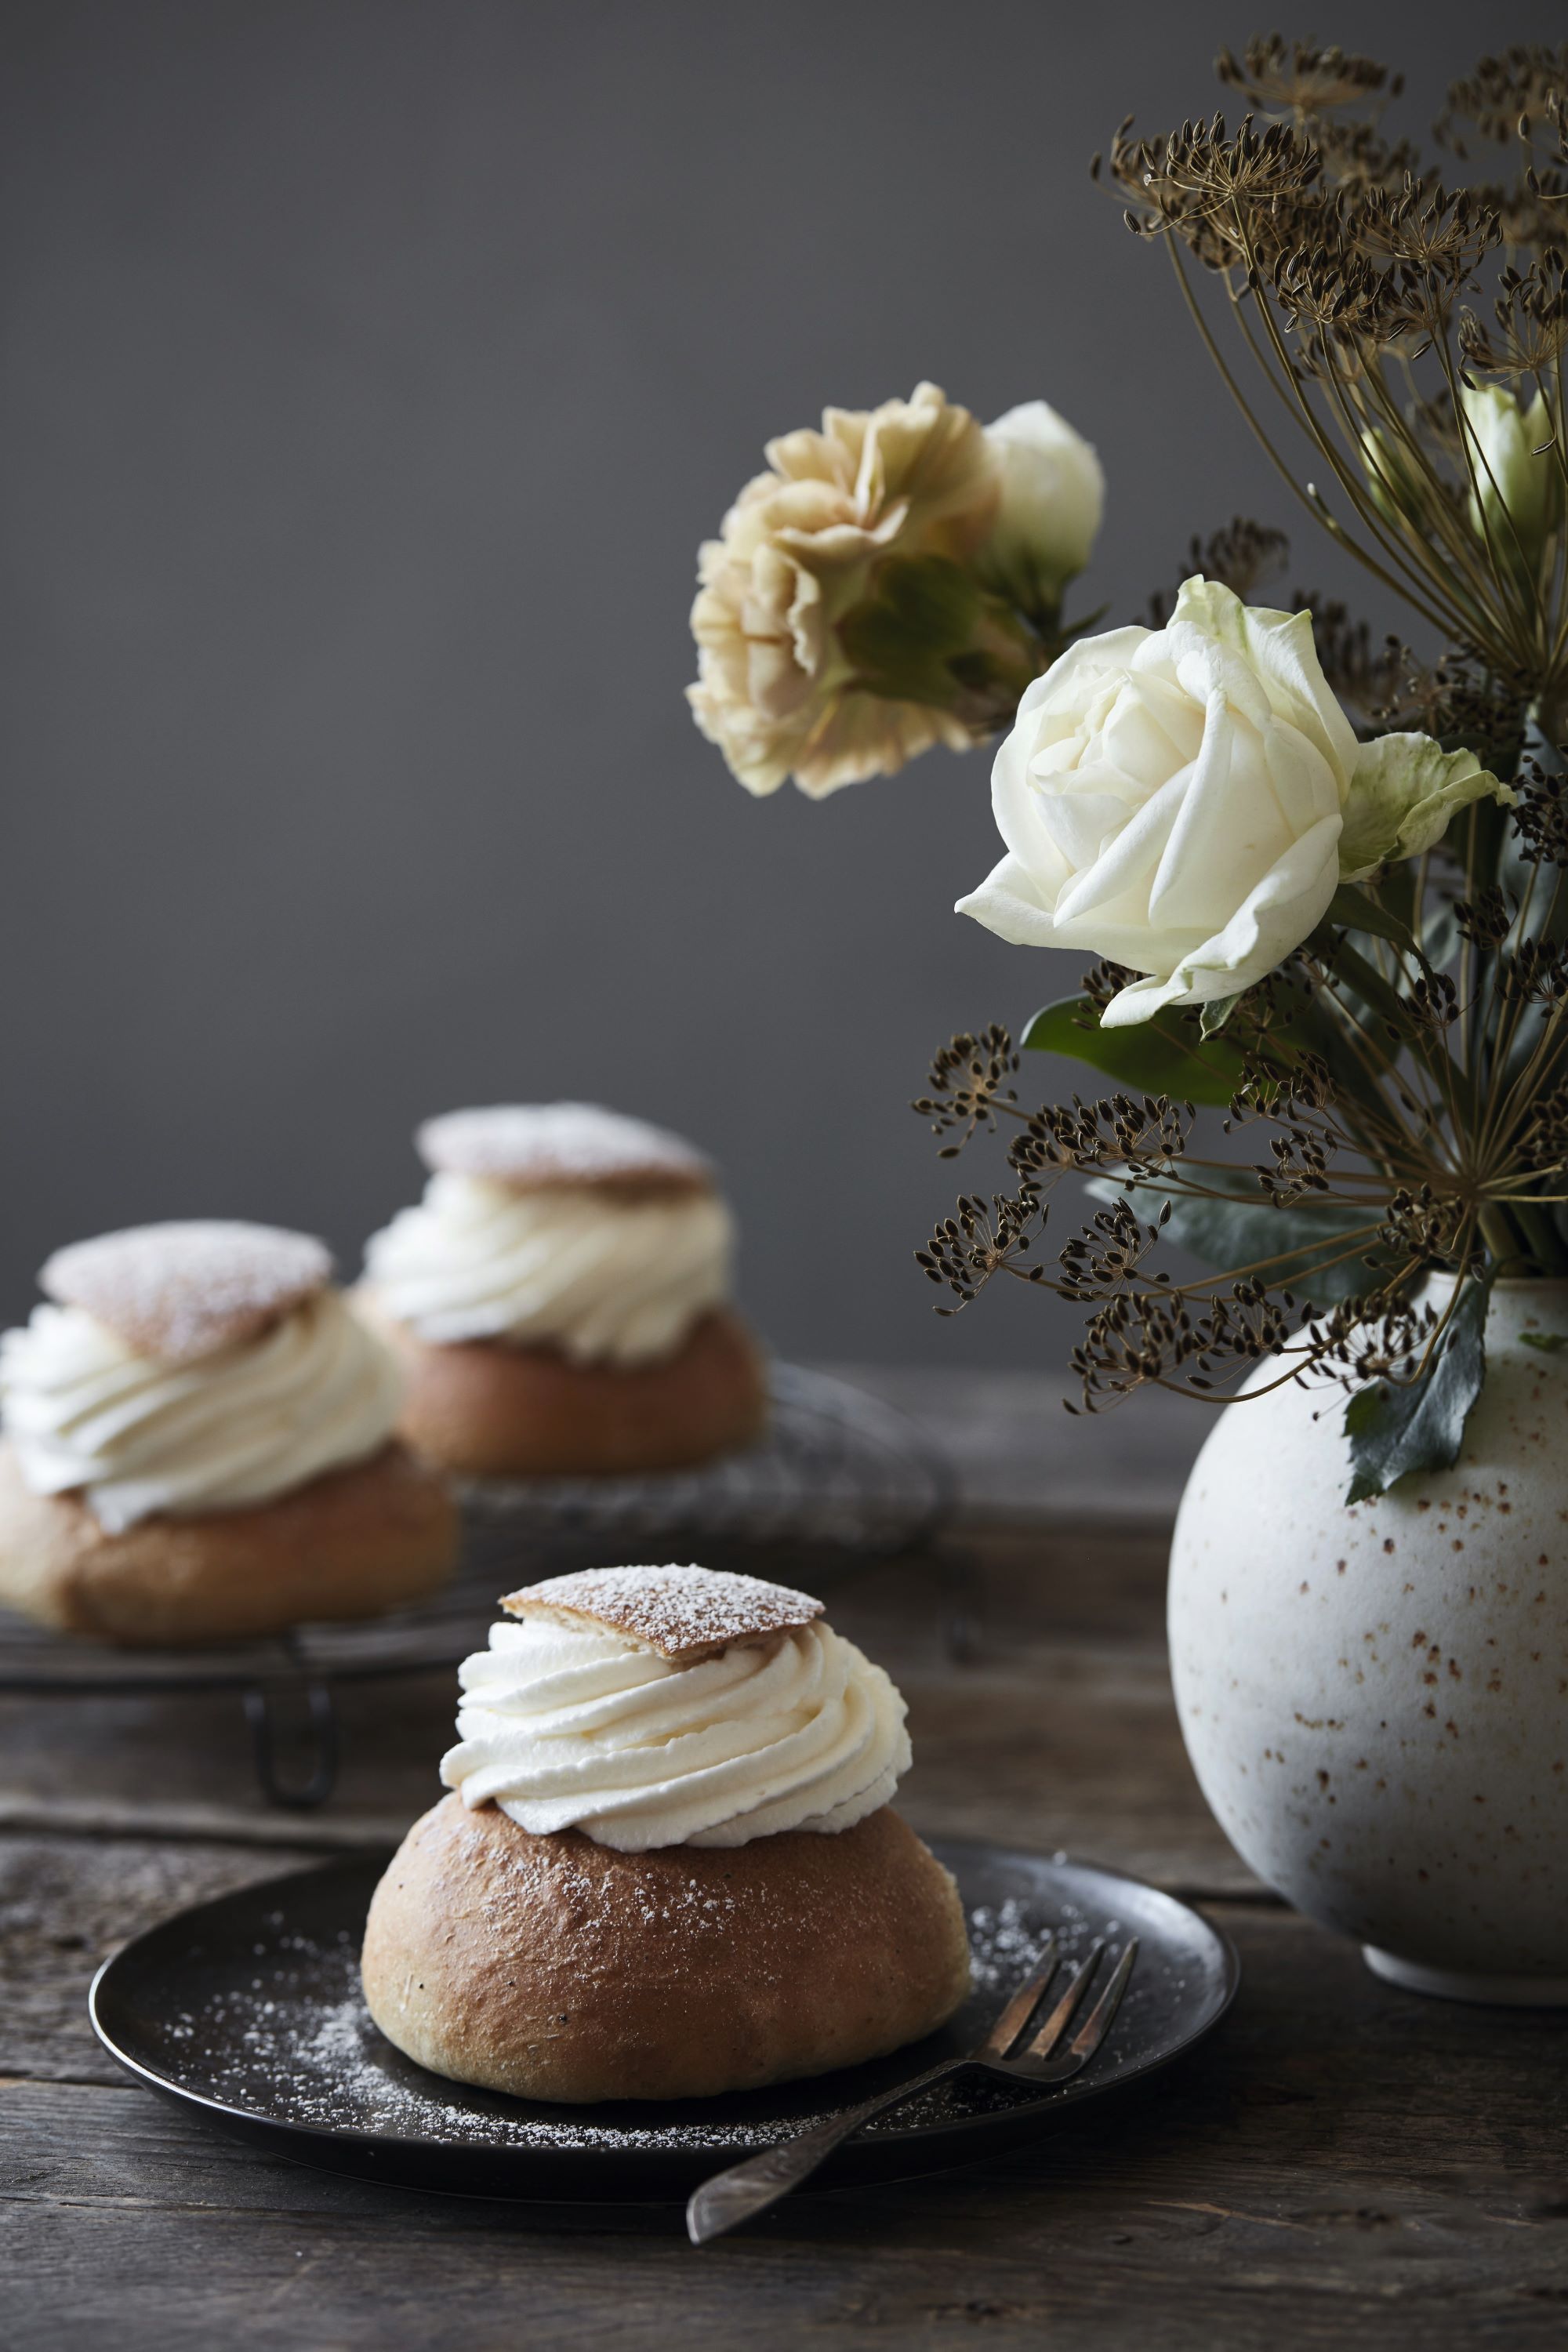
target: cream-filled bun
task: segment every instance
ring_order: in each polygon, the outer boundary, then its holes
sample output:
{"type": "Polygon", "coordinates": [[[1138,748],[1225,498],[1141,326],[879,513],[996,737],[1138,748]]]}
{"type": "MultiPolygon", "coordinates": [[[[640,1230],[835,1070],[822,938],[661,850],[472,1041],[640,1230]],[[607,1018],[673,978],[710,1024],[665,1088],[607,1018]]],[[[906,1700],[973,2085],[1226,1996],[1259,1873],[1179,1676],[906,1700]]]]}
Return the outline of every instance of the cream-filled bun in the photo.
{"type": "Polygon", "coordinates": [[[689,1567],[584,1570],[509,1596],[489,1646],[463,1664],[458,1741],[440,1767],[452,1793],[416,1824],[375,1891],[367,1923],[362,1974],[370,2011],[387,2039],[434,2073],[521,2095],[563,2102],[701,2096],[855,2064],[931,2032],[954,2012],[970,1980],[964,1918],[954,1882],[888,1803],[910,1758],[903,1701],[885,1673],[831,1629],[810,1596],[754,1580],[689,1567]]]}
{"type": "Polygon", "coordinates": [[[628,1475],[687,1467],[752,1443],[764,1418],[764,1381],[757,1349],[730,1306],[734,1249],[733,1220],[701,1155],[665,1130],[592,1106],[563,1103],[462,1110],[425,1123],[416,1140],[431,1175],[422,1202],[400,1213],[367,1244],[362,1307],[395,1346],[408,1382],[401,1429],[418,1452],[451,1469],[477,1475],[628,1475]]]}
{"type": "Polygon", "coordinates": [[[269,1633],[303,1620],[355,1617],[400,1605],[444,1581],[457,1556],[456,1510],[439,1478],[415,1462],[395,1434],[402,1388],[395,1362],[332,1285],[331,1255],[313,1238],[258,1225],[213,1221],[157,1224],[108,1234],[56,1252],[38,1277],[47,1296],[27,1324],[0,1338],[0,1599],[50,1625],[134,1644],[191,1643],[269,1633]]]}

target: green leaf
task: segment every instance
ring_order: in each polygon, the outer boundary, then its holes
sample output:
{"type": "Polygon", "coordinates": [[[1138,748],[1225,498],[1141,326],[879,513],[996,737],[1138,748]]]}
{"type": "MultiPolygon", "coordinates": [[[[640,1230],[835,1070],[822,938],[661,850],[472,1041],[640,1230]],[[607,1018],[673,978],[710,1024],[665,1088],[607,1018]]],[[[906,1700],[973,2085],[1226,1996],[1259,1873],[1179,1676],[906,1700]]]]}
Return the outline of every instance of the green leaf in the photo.
{"type": "MultiPolygon", "coordinates": [[[[1553,893],[1548,886],[1551,872],[1535,868],[1524,854],[1525,845],[1515,825],[1504,820],[1506,827],[1496,845],[1494,877],[1509,897],[1521,904],[1531,878],[1534,882],[1529,927],[1531,936],[1561,941],[1568,938],[1568,890],[1553,893]]],[[[1522,759],[1529,758],[1551,778],[1568,775],[1568,758],[1532,719],[1521,747],[1520,781],[1523,782],[1522,759]]],[[[1483,828],[1489,819],[1503,820],[1503,813],[1482,803],[1479,815],[1483,828]]]]}
{"type": "Polygon", "coordinates": [[[1554,1353],[1568,1348],[1568,1335],[1526,1330],[1519,1334],[1522,1343],[1542,1352],[1554,1353]]]}
{"type": "Polygon", "coordinates": [[[1201,1038],[1206,1041],[1222,1031],[1241,999],[1241,992],[1205,1002],[1199,1007],[1199,1026],[1201,1038]]]}
{"type": "Polygon", "coordinates": [[[1425,733],[1392,732],[1359,745],[1353,764],[1339,845],[1339,870],[1348,882],[1363,880],[1384,866],[1421,855],[1436,844],[1456,814],[1484,798],[1511,805],[1514,793],[1468,751],[1448,752],[1425,733]]]}
{"type": "MultiPolygon", "coordinates": [[[[1377,1114],[1384,1109],[1383,1100],[1342,1021],[1337,1017],[1327,996],[1310,993],[1285,974],[1276,982],[1276,1000],[1287,1009],[1282,1040],[1296,1048],[1315,1052],[1330,1069],[1338,1097],[1350,1104],[1362,1104],[1377,1114]]],[[[1281,1030],[1278,1025],[1271,1035],[1271,1045],[1281,1043],[1281,1030]]]]}
{"type": "Polygon", "coordinates": [[[1230,1200],[1194,1199],[1156,1180],[1141,1179],[1136,1183],[1096,1177],[1085,1188],[1094,1198],[1109,1203],[1126,1196],[1150,1223],[1157,1207],[1170,1205],[1165,1236],[1205,1264],[1227,1272],[1273,1260],[1265,1277],[1271,1286],[1287,1289],[1311,1304],[1329,1305],[1372,1288],[1383,1278],[1369,1266],[1365,1254],[1375,1243],[1367,1212],[1328,1202],[1277,1206],[1260,1192],[1255,1173],[1238,1169],[1228,1174],[1206,1170],[1204,1181],[1236,1193],[1230,1200]],[[1354,1234],[1356,1254],[1339,1265],[1326,1263],[1343,1255],[1354,1234]]]}
{"type": "Polygon", "coordinates": [[[1426,961],[1433,971],[1444,971],[1457,960],[1460,945],[1460,937],[1453,900],[1436,892],[1423,922],[1421,946],[1426,961]]]}
{"type": "Polygon", "coordinates": [[[1358,931],[1389,940],[1413,958],[1421,958],[1421,950],[1407,923],[1354,886],[1342,883],[1337,887],[1322,921],[1335,929],[1358,931]]]}
{"type": "Polygon", "coordinates": [[[1426,1066],[1432,1068],[1436,1052],[1429,1036],[1416,1024],[1405,999],[1359,950],[1351,947],[1342,936],[1335,937],[1331,919],[1325,919],[1310,937],[1330,966],[1339,992],[1359,1000],[1362,1007],[1381,1018],[1426,1066]]]}
{"type": "Polygon", "coordinates": [[[1092,1001],[1080,995],[1048,1005],[1030,1018],[1018,1043],[1025,1049],[1052,1053],[1086,1062],[1127,1087],[1210,1106],[1228,1106],[1241,1077],[1244,1061],[1237,1049],[1217,1039],[1204,1040],[1193,1017],[1166,1008],[1143,1024],[1115,1029],[1101,1028],[1092,1001]]]}
{"type": "Polygon", "coordinates": [[[1349,1440],[1353,1477],[1345,1499],[1352,1504],[1381,1495],[1409,1473],[1450,1467],[1458,1458],[1468,1416],[1481,1389],[1485,1374],[1484,1332],[1490,1283],[1469,1279],[1424,1375],[1407,1387],[1379,1381],[1355,1392],[1347,1406],[1342,1424],[1349,1440]]]}

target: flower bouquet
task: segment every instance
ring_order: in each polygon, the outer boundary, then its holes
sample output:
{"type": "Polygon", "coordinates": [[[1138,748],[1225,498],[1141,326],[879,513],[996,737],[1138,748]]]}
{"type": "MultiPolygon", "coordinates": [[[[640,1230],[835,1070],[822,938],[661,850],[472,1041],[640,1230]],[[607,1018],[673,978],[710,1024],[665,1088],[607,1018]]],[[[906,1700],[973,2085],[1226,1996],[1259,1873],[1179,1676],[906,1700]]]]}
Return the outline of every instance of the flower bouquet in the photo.
{"type": "MultiPolygon", "coordinates": [[[[916,1255],[955,1312],[1002,1274],[1046,1287],[1088,1310],[1073,1364],[1090,1411],[1156,1384],[1216,1404],[1238,1392],[1259,1444],[1334,1494],[1277,1541],[1297,1591],[1300,1547],[1346,1578],[1355,1537],[1400,1559],[1425,1713],[1447,1738],[1428,1686],[1468,1669],[1435,1637],[1439,1587],[1405,1572],[1403,1512],[1474,1505],[1432,1482],[1480,1475],[1503,1525],[1522,1414],[1562,1418],[1553,1354],[1567,1348],[1568,1079],[1568,50],[1510,49],[1449,91],[1431,158],[1386,126],[1401,84],[1373,60],[1269,37],[1217,64],[1246,112],[1144,138],[1124,122],[1095,173],[1117,193],[1292,499],[1411,614],[1421,651],[1374,636],[1338,602],[1298,592],[1281,610],[1260,593],[1287,560],[1282,532],[1240,519],[1194,548],[1188,576],[1140,620],[1102,632],[1063,613],[1100,523],[1103,484],[1095,453],[1041,401],[984,427],[933,388],[778,439],[701,556],[694,715],[749,790],[770,793],[790,774],[814,796],[897,767],[927,746],[1000,736],[992,801],[1005,855],[958,908],[1015,945],[1078,950],[1091,961],[1078,992],[1025,1023],[952,1037],[915,1104],[952,1153],[1006,1125],[1007,1189],[965,1194],[916,1255]],[[1038,1050],[1089,1065],[1109,1090],[1030,1108],[1017,1098],[1023,1055],[1038,1050]],[[1507,1433],[1481,1424],[1489,1310],[1508,1293],[1507,1433]],[[1089,1220],[1056,1248],[1046,1242],[1058,1184],[1088,1178],[1089,1220]],[[1207,1271],[1163,1265],[1171,1244],[1207,1271]]],[[[1543,1740],[1568,1684],[1568,1614],[1555,1562],[1568,1478],[1554,1466],[1535,1626],[1473,1633],[1555,1678],[1540,1691],[1543,1740]]],[[[1302,1901],[1311,1868],[1281,1859],[1222,1780],[1256,1770],[1268,1712],[1206,1764],[1178,1643],[1177,1689],[1200,1777],[1243,1850],[1302,1901]]],[[[1307,1905],[1404,1959],[1432,1933],[1368,1907],[1363,1868],[1352,1894],[1307,1905]]],[[[1263,1489],[1201,1506],[1202,1464],[1184,1517],[1188,1553],[1221,1558],[1215,1521],[1257,1528],[1263,1489]]],[[[1510,1973],[1568,1987],[1568,1912],[1560,1899],[1510,1973]]],[[[1288,1721],[1353,1727],[1355,1706],[1323,1685],[1288,1721]]],[[[1394,1639],[1406,1602],[1364,1590],[1368,1643],[1394,1639]]],[[[1351,1632],[1336,1619],[1320,1641],[1349,1673],[1351,1632]]],[[[1474,1611],[1477,1567],[1450,1535],[1474,1611]]],[[[1560,1778],[1551,1833],[1568,1853],[1560,1778]]]]}

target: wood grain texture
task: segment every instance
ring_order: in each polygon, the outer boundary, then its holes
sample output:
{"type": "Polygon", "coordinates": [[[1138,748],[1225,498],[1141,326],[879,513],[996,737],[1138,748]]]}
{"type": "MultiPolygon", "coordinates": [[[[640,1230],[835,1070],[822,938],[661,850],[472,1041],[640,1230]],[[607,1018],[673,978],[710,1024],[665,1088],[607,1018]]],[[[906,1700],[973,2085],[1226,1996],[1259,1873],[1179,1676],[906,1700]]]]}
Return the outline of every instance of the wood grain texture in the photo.
{"type": "MultiPolygon", "coordinates": [[[[1239,1893],[1256,1885],[1213,1823],[1186,1763],[1172,1708],[1162,1626],[1166,1533],[1156,1525],[1109,1529],[1080,1520],[1054,1528],[974,1528],[937,1562],[890,1563],[829,1591],[831,1622],[889,1667],[909,1700],[917,1765],[900,1790],[900,1809],[930,1833],[1011,1836],[1017,1844],[1081,1853],[1182,1891],[1239,1893]],[[955,1631],[965,1644],[962,1664],[951,1654],[955,1631]]],[[[331,1811],[286,1821],[258,1798],[238,1698],[225,1696],[79,1702],[0,1699],[0,1826],[18,1831],[276,1841],[281,1836],[326,1849],[396,1840],[440,1793],[435,1761],[451,1741],[456,1678],[447,1671],[375,1685],[339,1685],[344,1764],[331,1811]]],[[[797,1579],[810,1590],[810,1555],[800,1560],[797,1579]]]]}
{"type": "Polygon", "coordinates": [[[0,2089],[0,2263],[29,2325],[16,2344],[72,2348],[111,2324],[118,2342],[363,2345],[503,2341],[524,2313],[529,2344],[1018,2344],[1199,2347],[1560,2345],[1568,2305],[1568,2184],[1558,2108],[1544,2092],[1568,2053],[1568,2022],[1420,2005],[1376,1983],[1352,1953],[1282,1911],[1215,1907],[1242,1949],[1247,1982],[1232,2019],[1206,2053],[1125,2102],[1072,2120],[1027,2157],[921,2182],[795,2200],[743,2237],[696,2256],[684,2245],[679,2209],[504,2207],[394,2191],[307,2172],[248,2149],[132,2088],[12,2080],[0,2089]]]}
{"type": "Polygon", "coordinates": [[[832,1600],[833,1621],[887,1663],[909,1694],[920,1761],[905,1790],[921,1827],[1069,1849],[1196,1890],[1242,1950],[1246,1981],[1232,2018],[1201,2053],[1134,2095],[1072,2118],[1027,2157],[925,2181],[794,2200],[745,2235],[695,2254],[673,2207],[516,2207],[404,2193],[302,2170],[233,2141],[127,2083],[96,2049],[82,2006],[92,1968],[121,1939],[180,1904],[291,1867],[368,1827],[401,1824],[427,1803],[452,1706],[449,1677],[348,1696],[346,1789],[328,1816],[285,1821],[258,1809],[229,1701],[52,1710],[5,1706],[1,1721],[0,1987],[0,2247],[6,2343],[21,2352],[71,2352],[101,2337],[127,2352],[297,2347],[666,2348],[1020,2346],[1173,2352],[1560,2347],[1568,2334],[1568,2018],[1425,2003],[1373,1980],[1352,1950],[1274,1904],[1224,1847],[1190,1779],[1171,1710],[1160,1633],[1163,1544],[1160,1530],[1079,1526],[976,1533],[965,1587],[966,1662],[948,1654],[953,1571],[883,1570],[832,1600]]]}
{"type": "Polygon", "coordinates": [[[319,1857],[303,1850],[119,1841],[100,1844],[86,1838],[0,1837],[0,2064],[5,2075],[123,2085],[127,2078],[97,2042],[87,2015],[87,1990],[99,1965],[130,1937],[171,1911],[309,1864],[319,1857]]]}

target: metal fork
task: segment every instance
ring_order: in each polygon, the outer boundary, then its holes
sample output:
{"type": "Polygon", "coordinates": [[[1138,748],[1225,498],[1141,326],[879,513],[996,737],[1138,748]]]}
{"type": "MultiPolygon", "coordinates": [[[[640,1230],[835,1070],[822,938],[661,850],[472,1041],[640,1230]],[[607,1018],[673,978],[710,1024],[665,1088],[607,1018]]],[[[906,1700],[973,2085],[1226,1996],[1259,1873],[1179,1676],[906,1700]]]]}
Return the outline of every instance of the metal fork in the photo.
{"type": "Polygon", "coordinates": [[[687,2207],[688,2232],[694,2245],[704,2245],[762,2212],[809,2178],[830,2154],[868,2122],[932,2086],[972,2069],[1035,2085],[1063,2083],[1084,2068],[1100,2048],[1125,1992],[1139,1951],[1138,1938],[1130,1938],[1092,2010],[1059,2053],[1107,1947],[1097,1940],[1072,1974],[1046,2021],[1021,2049],[1017,2049],[1061,1964],[1054,1956],[1054,1937],[1048,1940],[1036,1973],[1013,1994],[984,2040],[970,2053],[946,2061],[712,2177],[694,2192],[687,2207]]]}

